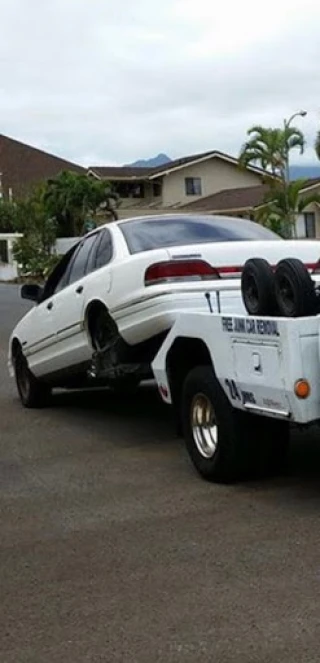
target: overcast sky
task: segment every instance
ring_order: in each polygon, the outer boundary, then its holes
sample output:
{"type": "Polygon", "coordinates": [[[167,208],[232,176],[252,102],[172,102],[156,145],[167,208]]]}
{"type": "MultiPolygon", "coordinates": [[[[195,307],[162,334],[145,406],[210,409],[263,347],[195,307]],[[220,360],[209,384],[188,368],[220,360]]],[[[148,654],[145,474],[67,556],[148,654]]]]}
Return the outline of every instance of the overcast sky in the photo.
{"type": "MultiPolygon", "coordinates": [[[[301,108],[308,110],[308,117],[298,120],[298,126],[305,131],[309,147],[302,161],[316,163],[312,149],[315,133],[320,127],[320,6],[319,0],[212,0],[85,0],[12,0],[1,3],[0,24],[0,69],[1,117],[0,132],[86,165],[105,164],[123,164],[164,152],[173,158],[215,148],[236,155],[251,124],[277,125],[301,108]]],[[[301,162],[297,155],[292,161],[301,162]]]]}

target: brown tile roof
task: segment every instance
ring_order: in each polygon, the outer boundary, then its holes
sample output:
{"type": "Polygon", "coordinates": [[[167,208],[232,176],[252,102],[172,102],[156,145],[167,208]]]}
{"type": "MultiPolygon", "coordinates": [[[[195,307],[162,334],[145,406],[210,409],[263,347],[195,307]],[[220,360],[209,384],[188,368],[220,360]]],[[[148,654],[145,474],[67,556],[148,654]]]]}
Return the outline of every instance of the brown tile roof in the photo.
{"type": "Polygon", "coordinates": [[[188,156],[184,157],[178,158],[167,163],[152,169],[152,174],[166,172],[175,168],[186,165],[193,162],[201,159],[205,159],[211,155],[220,156],[227,158],[233,158],[213,150],[188,156]]]}
{"type": "MultiPolygon", "coordinates": [[[[88,169],[94,171],[99,177],[113,179],[121,178],[140,177],[146,179],[150,177],[160,176],[165,173],[177,168],[187,165],[199,160],[204,160],[210,156],[220,158],[231,162],[237,165],[238,161],[236,158],[216,150],[210,150],[210,151],[199,153],[176,159],[155,168],[144,168],[126,166],[120,167],[113,167],[93,166],[88,169]]],[[[258,168],[252,168],[255,172],[263,174],[265,171],[258,168]]]]}
{"type": "Polygon", "coordinates": [[[215,194],[201,198],[188,204],[183,206],[187,211],[224,211],[236,209],[250,209],[261,205],[264,201],[265,196],[269,189],[267,184],[262,185],[239,188],[223,190],[215,194]]]}
{"type": "Polygon", "coordinates": [[[64,170],[70,170],[85,174],[87,170],[80,166],[25,144],[6,136],[0,134],[0,169],[2,184],[2,189],[5,197],[8,196],[9,188],[11,188],[13,193],[13,198],[19,198],[32,189],[34,185],[57,175],[64,170]]]}

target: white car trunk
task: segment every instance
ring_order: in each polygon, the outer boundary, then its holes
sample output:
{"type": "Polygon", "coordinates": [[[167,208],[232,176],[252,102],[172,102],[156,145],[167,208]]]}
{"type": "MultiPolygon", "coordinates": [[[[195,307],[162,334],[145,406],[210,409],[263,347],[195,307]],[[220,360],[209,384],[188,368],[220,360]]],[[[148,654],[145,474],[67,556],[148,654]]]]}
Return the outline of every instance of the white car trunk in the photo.
{"type": "Polygon", "coordinates": [[[209,243],[188,246],[172,247],[167,249],[170,259],[190,259],[195,258],[204,260],[214,267],[218,267],[237,266],[242,267],[247,260],[254,257],[264,258],[274,265],[282,259],[292,257],[298,258],[308,265],[315,265],[320,259],[320,241],[312,240],[276,240],[267,241],[249,241],[209,243]]]}

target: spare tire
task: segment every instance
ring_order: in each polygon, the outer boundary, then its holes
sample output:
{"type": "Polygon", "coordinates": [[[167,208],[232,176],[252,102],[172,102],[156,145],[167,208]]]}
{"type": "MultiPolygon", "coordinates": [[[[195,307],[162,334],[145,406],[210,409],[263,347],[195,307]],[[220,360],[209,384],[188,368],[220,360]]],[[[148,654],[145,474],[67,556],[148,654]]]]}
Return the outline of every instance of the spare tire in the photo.
{"type": "Polygon", "coordinates": [[[272,315],[276,314],[276,303],[274,283],[274,276],[273,271],[270,265],[265,259],[259,258],[254,258],[247,260],[242,271],[241,282],[241,286],[242,298],[247,311],[250,315],[272,315]]]}
{"type": "Polygon", "coordinates": [[[289,258],[280,261],[277,266],[275,272],[275,293],[280,315],[287,317],[300,317],[314,315],[317,311],[317,298],[315,290],[315,285],[306,267],[299,259],[293,258],[289,258]]]}

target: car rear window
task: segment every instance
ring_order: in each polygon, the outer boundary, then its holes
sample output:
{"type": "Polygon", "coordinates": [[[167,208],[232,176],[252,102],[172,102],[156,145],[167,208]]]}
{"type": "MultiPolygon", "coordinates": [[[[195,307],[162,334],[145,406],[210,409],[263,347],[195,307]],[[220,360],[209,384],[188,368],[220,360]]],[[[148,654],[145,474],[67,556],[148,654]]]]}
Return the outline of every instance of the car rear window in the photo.
{"type": "Polygon", "coordinates": [[[157,217],[132,220],[118,224],[126,240],[130,253],[132,254],[155,249],[176,246],[216,242],[262,240],[274,240],[281,239],[278,235],[258,224],[248,220],[230,217],[211,217],[207,216],[191,217],[172,216],[163,218],[157,217]]]}

